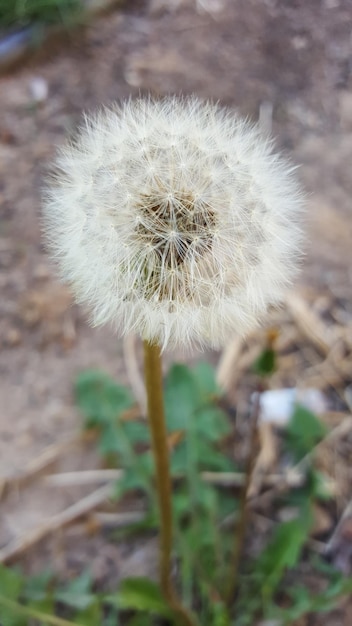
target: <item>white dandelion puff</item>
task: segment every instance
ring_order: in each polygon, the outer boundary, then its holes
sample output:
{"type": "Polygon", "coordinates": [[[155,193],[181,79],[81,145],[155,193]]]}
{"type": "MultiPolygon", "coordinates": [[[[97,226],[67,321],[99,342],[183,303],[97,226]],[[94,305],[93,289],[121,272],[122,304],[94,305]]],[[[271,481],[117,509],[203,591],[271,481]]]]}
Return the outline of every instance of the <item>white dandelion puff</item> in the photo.
{"type": "Polygon", "coordinates": [[[89,305],[95,325],[111,322],[120,334],[137,333],[144,339],[166,347],[197,345],[220,347],[233,331],[243,336],[259,322],[270,305],[279,302],[286,288],[296,273],[300,260],[302,197],[291,166],[273,151],[271,142],[261,136],[259,129],[229,110],[194,98],[184,99],[169,97],[161,100],[138,99],[87,118],[75,141],[63,148],[56,161],[57,173],[45,195],[44,210],[44,226],[51,251],[57,259],[63,278],[70,283],[78,301],[89,305]]]}

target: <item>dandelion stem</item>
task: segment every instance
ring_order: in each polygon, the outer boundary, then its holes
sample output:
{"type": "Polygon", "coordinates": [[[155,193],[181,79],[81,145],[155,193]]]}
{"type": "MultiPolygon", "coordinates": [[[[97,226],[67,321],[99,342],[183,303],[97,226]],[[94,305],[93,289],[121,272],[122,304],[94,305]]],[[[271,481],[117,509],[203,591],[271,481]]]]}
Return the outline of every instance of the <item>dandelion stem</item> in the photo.
{"type": "Polygon", "coordinates": [[[171,483],[169,467],[169,456],[163,403],[162,378],[160,350],[158,346],[145,341],[144,344],[145,374],[147,394],[148,417],[151,433],[153,454],[156,466],[156,479],[161,521],[160,556],[160,581],[162,589],[166,597],[172,597],[171,568],[172,536],[172,500],[171,483]]]}
{"type": "Polygon", "coordinates": [[[172,537],[173,533],[172,514],[172,493],[169,463],[169,456],[163,399],[161,359],[159,346],[144,340],[144,359],[148,414],[152,443],[152,449],[156,467],[156,482],[161,522],[160,533],[160,584],[166,599],[183,625],[190,626],[195,626],[194,619],[182,605],[178,599],[172,583],[171,572],[172,537]]]}

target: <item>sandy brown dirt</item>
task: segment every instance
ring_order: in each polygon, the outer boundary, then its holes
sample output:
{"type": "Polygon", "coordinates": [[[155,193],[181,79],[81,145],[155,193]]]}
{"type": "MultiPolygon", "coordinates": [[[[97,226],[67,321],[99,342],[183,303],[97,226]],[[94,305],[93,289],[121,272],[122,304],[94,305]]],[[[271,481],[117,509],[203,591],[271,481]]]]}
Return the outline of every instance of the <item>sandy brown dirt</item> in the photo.
{"type": "MultiPolygon", "coordinates": [[[[40,189],[55,148],[76,125],[82,112],[137,93],[192,93],[224,102],[256,121],[260,114],[263,127],[271,126],[278,143],[299,167],[300,176],[307,192],[309,241],[301,284],[313,298],[329,292],[342,301],[346,321],[351,325],[352,311],[351,264],[352,258],[351,165],[352,159],[352,85],[351,0],[292,0],[153,0],[144,3],[126,3],[125,8],[96,22],[83,32],[72,32],[65,44],[51,49],[48,45],[35,61],[28,60],[22,67],[0,79],[0,334],[0,476],[14,475],[50,444],[64,439],[78,430],[81,422],[72,404],[72,382],[76,373],[87,367],[103,368],[121,381],[126,381],[121,344],[108,329],[90,329],[84,313],[72,305],[69,294],[55,279],[40,239],[40,189]],[[33,81],[40,76],[48,85],[48,95],[40,105],[33,102],[33,81]]],[[[76,499],[76,494],[60,492],[60,496],[34,491],[20,500],[21,515],[15,493],[7,500],[0,529],[0,545],[76,499]]],[[[88,468],[98,465],[93,452],[69,457],[62,463],[64,468],[88,468]]]]}

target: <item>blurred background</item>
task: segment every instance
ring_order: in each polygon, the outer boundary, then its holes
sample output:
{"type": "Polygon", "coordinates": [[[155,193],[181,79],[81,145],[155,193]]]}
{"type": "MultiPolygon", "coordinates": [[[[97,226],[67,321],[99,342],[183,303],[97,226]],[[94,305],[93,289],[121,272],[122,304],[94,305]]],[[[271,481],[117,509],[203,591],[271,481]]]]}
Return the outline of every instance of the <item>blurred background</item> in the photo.
{"type": "MultiPolygon", "coordinates": [[[[299,167],[298,174],[306,191],[308,243],[303,273],[286,306],[267,321],[281,330],[278,347],[282,357],[272,387],[312,386],[322,392],[331,410],[349,410],[352,338],[352,297],[351,274],[352,246],[352,5],[351,0],[125,0],[118,2],[71,0],[26,1],[0,0],[0,472],[0,486],[55,462],[55,472],[100,467],[94,446],[76,444],[82,421],[72,400],[72,381],[83,368],[100,368],[121,382],[127,383],[126,351],[109,329],[90,329],[84,311],[73,305],[68,290],[57,282],[40,238],[40,190],[56,148],[79,122],[82,112],[137,94],[195,94],[236,108],[276,137],[277,145],[299,167]]],[[[29,569],[40,569],[49,557],[54,559],[58,570],[75,572],[90,562],[97,576],[103,577],[122,560],[124,570],[143,567],[138,550],[107,543],[102,535],[89,542],[76,526],[63,533],[50,534],[37,550],[23,557],[29,569]]],[[[32,482],[25,488],[11,489],[2,504],[0,546],[4,546],[87,494],[91,487],[54,490],[32,482]]],[[[233,403],[239,406],[248,392],[244,374],[252,356],[263,343],[264,331],[258,332],[238,347],[240,367],[228,387],[233,403]]],[[[191,361],[207,358],[216,363],[218,355],[191,354],[191,361]]],[[[342,467],[347,481],[351,478],[346,462],[342,467]]],[[[188,358],[181,355],[168,355],[169,360],[188,358]]]]}

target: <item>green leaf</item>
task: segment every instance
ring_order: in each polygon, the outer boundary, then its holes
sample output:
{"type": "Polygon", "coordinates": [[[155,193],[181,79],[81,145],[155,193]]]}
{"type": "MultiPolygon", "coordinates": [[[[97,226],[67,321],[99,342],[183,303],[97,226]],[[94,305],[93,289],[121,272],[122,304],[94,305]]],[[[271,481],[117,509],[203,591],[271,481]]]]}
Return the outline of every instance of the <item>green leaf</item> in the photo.
{"type": "Polygon", "coordinates": [[[268,613],[267,617],[279,617],[282,622],[288,626],[301,618],[308,613],[315,614],[329,611],[335,608],[338,599],[343,596],[351,593],[352,589],[352,578],[346,578],[340,574],[339,579],[332,583],[328,584],[324,591],[316,595],[312,595],[310,590],[305,587],[299,586],[292,586],[287,590],[287,594],[292,603],[291,606],[284,609],[272,606],[268,613]]]}
{"type": "Polygon", "coordinates": [[[195,379],[189,368],[184,365],[177,364],[172,366],[167,376],[165,383],[165,407],[167,424],[170,431],[177,430],[186,430],[188,420],[192,419],[197,408],[201,405],[202,397],[195,379]]]}
{"type": "Polygon", "coordinates": [[[99,440],[98,447],[100,454],[106,457],[118,455],[125,468],[135,466],[137,472],[137,465],[142,465],[142,460],[146,464],[144,459],[145,453],[137,455],[134,451],[133,444],[139,443],[148,438],[146,431],[146,425],[134,423],[136,429],[133,428],[132,423],[126,422],[122,420],[115,420],[117,421],[107,423],[102,427],[99,440]]]}
{"type": "Polygon", "coordinates": [[[24,580],[20,574],[13,569],[8,568],[0,564],[0,594],[8,599],[13,600],[17,600],[22,590],[24,584],[24,580]]]}
{"type": "Polygon", "coordinates": [[[218,601],[212,603],[212,607],[213,617],[212,622],[213,626],[231,626],[230,616],[228,612],[227,608],[222,602],[218,601]]]}
{"type": "Polygon", "coordinates": [[[282,501],[286,504],[300,510],[300,519],[305,518],[307,523],[311,523],[312,519],[312,505],[316,500],[320,491],[319,482],[316,471],[313,467],[308,467],[306,472],[305,481],[301,487],[292,490],[282,497],[282,501]]]}
{"type": "MultiPolygon", "coordinates": [[[[102,626],[121,626],[121,622],[120,622],[118,609],[110,604],[108,612],[108,614],[107,615],[105,610],[104,613],[104,619],[102,623],[98,622],[102,626]]],[[[104,597],[104,601],[105,603],[105,599],[104,597]]]]}
{"type": "Polygon", "coordinates": [[[310,411],[306,408],[300,405],[297,405],[286,429],[286,444],[288,449],[294,456],[295,460],[299,460],[304,456],[311,451],[314,446],[327,434],[327,429],[317,417],[310,411]]]}
{"type": "Polygon", "coordinates": [[[279,619],[279,623],[288,624],[292,624],[311,611],[314,604],[314,600],[309,589],[299,586],[295,586],[287,592],[292,602],[291,606],[282,608],[272,604],[268,606],[265,614],[265,618],[270,619],[279,619]]]}
{"type": "Polygon", "coordinates": [[[318,555],[313,553],[311,556],[310,561],[312,568],[320,574],[322,574],[330,580],[334,581],[342,579],[346,580],[345,575],[332,564],[318,555]]]}
{"type": "Polygon", "coordinates": [[[265,348],[254,363],[252,367],[253,371],[258,375],[263,377],[268,376],[274,373],[276,369],[276,354],[274,350],[270,348],[265,348]]]}
{"type": "Polygon", "coordinates": [[[134,403],[133,399],[128,389],[115,383],[111,378],[104,373],[94,370],[88,370],[78,375],[75,385],[75,395],[76,401],[85,418],[85,427],[91,427],[105,425],[106,423],[114,420],[125,410],[132,407],[134,403]]]}
{"type": "Polygon", "coordinates": [[[121,496],[130,491],[140,490],[144,491],[149,489],[149,477],[147,474],[145,475],[141,472],[137,471],[136,466],[125,469],[123,477],[116,483],[115,497],[118,499],[122,497],[121,496]]]}
{"type": "Polygon", "coordinates": [[[197,443],[197,456],[200,469],[206,471],[208,470],[213,471],[221,471],[225,472],[234,470],[234,465],[230,458],[208,442],[198,438],[197,443]]]}
{"type": "Polygon", "coordinates": [[[94,597],[94,599],[88,607],[82,610],[79,610],[76,614],[73,621],[81,626],[83,624],[86,626],[96,626],[101,623],[102,614],[98,597],[94,597]]]}
{"type": "Polygon", "coordinates": [[[55,602],[52,594],[48,594],[47,596],[40,600],[29,600],[27,604],[30,608],[38,611],[43,614],[49,615],[53,615],[55,612],[55,602]]]}
{"type": "Polygon", "coordinates": [[[30,577],[26,582],[25,587],[21,595],[26,599],[33,601],[41,601],[45,599],[49,591],[49,588],[53,581],[53,572],[50,570],[45,570],[38,575],[30,577]]]}
{"type": "Polygon", "coordinates": [[[216,381],[216,372],[213,366],[206,362],[200,362],[193,367],[192,371],[195,379],[204,397],[208,400],[222,395],[222,392],[216,381]]]}
{"type": "Polygon", "coordinates": [[[197,489],[197,503],[202,510],[207,512],[206,518],[208,522],[208,516],[215,516],[218,504],[217,490],[212,486],[206,483],[200,482],[197,489]]]}
{"type": "Polygon", "coordinates": [[[197,411],[194,419],[195,423],[194,427],[199,436],[211,442],[217,442],[223,439],[230,431],[230,425],[223,411],[218,407],[209,405],[204,407],[197,411]]]}
{"type": "Polygon", "coordinates": [[[180,488],[175,491],[173,498],[173,508],[177,521],[181,522],[190,515],[191,506],[189,493],[184,489],[180,488]]]}
{"type": "Polygon", "coordinates": [[[27,626],[27,617],[20,614],[3,604],[1,597],[2,595],[5,600],[10,600],[17,603],[24,585],[24,580],[20,574],[15,570],[0,564],[0,622],[1,626],[27,626]]]}
{"type": "MultiPolygon", "coordinates": [[[[0,609],[1,623],[0,621],[1,626],[28,626],[28,619],[26,616],[18,615],[6,608],[2,608],[0,601],[0,609]]],[[[45,626],[47,625],[42,625],[45,626]]]]}
{"type": "MultiPolygon", "coordinates": [[[[234,465],[231,459],[206,440],[205,441],[199,436],[195,443],[195,449],[194,453],[199,471],[218,471],[223,472],[230,471],[234,471],[234,465]]],[[[188,466],[188,449],[184,441],[174,449],[170,458],[171,474],[176,477],[184,474],[188,466]]]]}
{"type": "Polygon", "coordinates": [[[145,444],[150,442],[150,436],[149,429],[146,423],[143,423],[139,421],[134,420],[124,422],[123,426],[126,436],[130,442],[130,443],[134,445],[139,444],[145,444]]]}
{"type": "Polygon", "coordinates": [[[278,526],[272,540],[259,558],[257,564],[257,569],[263,578],[263,596],[270,597],[276,588],[286,570],[294,567],[298,562],[302,549],[310,530],[310,524],[299,518],[282,524],[278,526]]]}
{"type": "Polygon", "coordinates": [[[145,532],[155,531],[159,526],[159,522],[157,514],[152,512],[148,511],[145,516],[139,521],[132,523],[127,526],[123,526],[111,532],[111,536],[115,541],[128,540],[134,538],[138,536],[145,536],[145,532]]]}
{"type": "Polygon", "coordinates": [[[187,447],[183,441],[173,450],[170,459],[170,467],[171,475],[176,477],[182,475],[185,471],[186,466],[187,468],[187,447]]]}
{"type": "Polygon", "coordinates": [[[57,591],[55,595],[56,600],[72,608],[79,610],[84,610],[93,605],[95,601],[95,597],[93,593],[91,593],[91,587],[92,583],[90,574],[86,572],[72,581],[61,590],[57,591]]]}
{"type": "Polygon", "coordinates": [[[108,597],[106,601],[122,609],[130,609],[138,611],[144,611],[153,613],[167,617],[170,617],[171,613],[170,609],[165,600],[158,586],[153,582],[146,578],[130,578],[122,581],[117,594],[108,597]]]}
{"type": "Polygon", "coordinates": [[[106,457],[110,455],[115,455],[120,453],[123,457],[124,447],[115,424],[111,423],[107,423],[101,431],[98,443],[98,450],[101,456],[106,457]]]}
{"type": "Polygon", "coordinates": [[[66,24],[76,20],[82,12],[82,4],[80,0],[28,0],[21,2],[17,0],[10,1],[3,0],[0,3],[0,21],[1,27],[13,26],[16,25],[17,29],[31,23],[45,23],[49,24],[58,23],[62,23],[66,24]]]}

